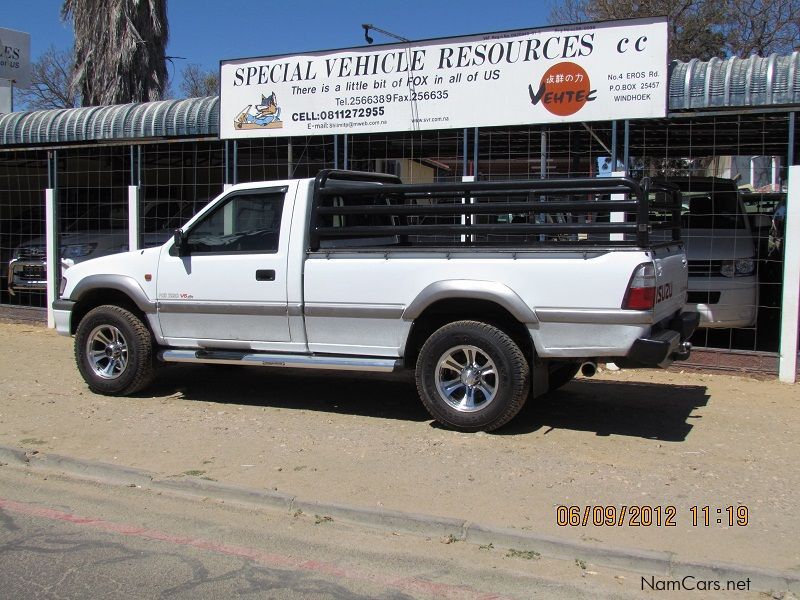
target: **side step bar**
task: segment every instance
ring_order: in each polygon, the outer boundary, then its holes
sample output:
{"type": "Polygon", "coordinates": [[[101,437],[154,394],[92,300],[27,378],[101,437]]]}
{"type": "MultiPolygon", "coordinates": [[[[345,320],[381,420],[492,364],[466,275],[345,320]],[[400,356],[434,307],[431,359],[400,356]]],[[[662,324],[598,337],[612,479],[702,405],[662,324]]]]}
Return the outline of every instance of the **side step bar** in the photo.
{"type": "Polygon", "coordinates": [[[162,362],[222,364],[294,368],[363,371],[378,372],[392,372],[400,366],[401,361],[395,358],[331,356],[275,354],[252,352],[212,351],[183,349],[185,350],[163,350],[157,355],[162,362]]]}

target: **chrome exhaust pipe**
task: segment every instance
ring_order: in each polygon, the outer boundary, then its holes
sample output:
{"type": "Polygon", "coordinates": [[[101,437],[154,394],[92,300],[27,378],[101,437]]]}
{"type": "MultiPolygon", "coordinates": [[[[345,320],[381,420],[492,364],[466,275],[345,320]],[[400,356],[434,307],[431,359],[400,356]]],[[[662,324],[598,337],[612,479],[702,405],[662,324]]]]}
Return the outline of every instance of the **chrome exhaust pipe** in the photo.
{"type": "Polygon", "coordinates": [[[582,364],[580,369],[583,376],[587,377],[591,377],[595,375],[597,371],[597,366],[596,362],[592,361],[587,361],[582,364]]]}
{"type": "Polygon", "coordinates": [[[692,345],[689,341],[685,341],[680,344],[678,351],[677,351],[672,355],[671,359],[678,361],[683,361],[688,359],[690,355],[692,349],[692,345]]]}

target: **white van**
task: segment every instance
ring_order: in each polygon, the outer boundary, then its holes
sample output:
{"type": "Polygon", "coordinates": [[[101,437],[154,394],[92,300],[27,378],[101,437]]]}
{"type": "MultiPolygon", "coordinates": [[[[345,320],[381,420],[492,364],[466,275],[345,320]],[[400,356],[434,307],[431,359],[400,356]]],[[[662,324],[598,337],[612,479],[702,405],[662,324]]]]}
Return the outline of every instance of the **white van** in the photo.
{"type": "Polygon", "coordinates": [[[701,317],[700,327],[715,328],[745,328],[755,325],[758,303],[758,286],[756,249],[747,215],[735,182],[730,179],[706,177],[668,177],[666,181],[677,186],[683,194],[682,217],[683,238],[685,242],[689,269],[687,310],[697,310],[701,317]]]}

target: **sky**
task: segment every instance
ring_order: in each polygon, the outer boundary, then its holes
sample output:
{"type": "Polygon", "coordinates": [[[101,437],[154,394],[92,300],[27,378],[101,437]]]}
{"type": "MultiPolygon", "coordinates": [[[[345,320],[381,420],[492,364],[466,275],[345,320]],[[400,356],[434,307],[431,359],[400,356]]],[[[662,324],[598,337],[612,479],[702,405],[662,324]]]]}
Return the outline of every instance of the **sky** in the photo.
{"type": "MultiPolygon", "coordinates": [[[[366,44],[361,23],[368,23],[412,40],[546,26],[550,10],[548,2],[543,0],[368,0],[291,0],[259,2],[236,0],[168,0],[168,12],[170,34],[167,55],[186,59],[173,59],[169,77],[177,86],[184,64],[195,63],[208,70],[218,70],[219,60],[342,48],[366,44]]],[[[5,2],[0,17],[0,27],[26,32],[31,35],[31,52],[33,61],[52,44],[58,49],[70,49],[73,40],[71,24],[62,22],[60,16],[61,0],[27,0],[18,2],[5,2]]],[[[375,43],[390,43],[395,40],[373,32],[375,43]]]]}

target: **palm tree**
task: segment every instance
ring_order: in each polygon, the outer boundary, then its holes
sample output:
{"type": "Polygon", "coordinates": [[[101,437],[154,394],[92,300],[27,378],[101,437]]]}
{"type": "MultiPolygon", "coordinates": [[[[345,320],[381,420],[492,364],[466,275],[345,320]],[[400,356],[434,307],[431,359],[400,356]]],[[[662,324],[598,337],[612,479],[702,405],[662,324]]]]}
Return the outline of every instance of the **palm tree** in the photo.
{"type": "Polygon", "coordinates": [[[161,99],[167,87],[167,74],[165,52],[168,39],[167,0],[63,0],[62,19],[72,19],[75,38],[75,63],[71,84],[81,95],[81,103],[85,106],[151,101],[161,99]]]}

